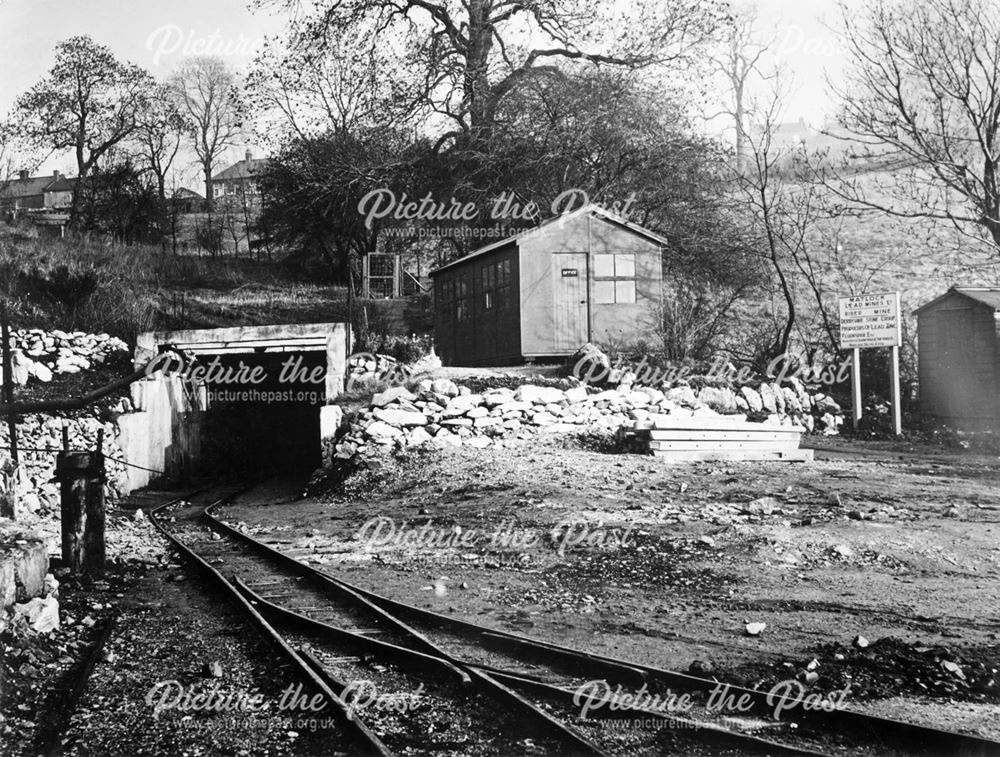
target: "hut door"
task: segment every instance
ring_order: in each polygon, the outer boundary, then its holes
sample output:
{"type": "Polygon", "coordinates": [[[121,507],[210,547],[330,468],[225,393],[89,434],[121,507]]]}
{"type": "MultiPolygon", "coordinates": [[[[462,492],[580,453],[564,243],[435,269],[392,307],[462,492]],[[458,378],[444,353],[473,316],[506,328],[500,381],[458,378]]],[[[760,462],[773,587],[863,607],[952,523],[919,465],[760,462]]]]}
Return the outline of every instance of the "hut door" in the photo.
{"type": "Polygon", "coordinates": [[[553,255],[554,329],[554,346],[556,350],[576,350],[587,342],[587,257],[585,253],[557,253],[553,255]]]}
{"type": "Polygon", "coordinates": [[[942,373],[945,388],[944,399],[947,417],[951,419],[974,419],[992,415],[990,383],[983,380],[982,367],[978,361],[974,312],[970,309],[947,309],[939,312],[943,348],[941,352],[942,373]]]}

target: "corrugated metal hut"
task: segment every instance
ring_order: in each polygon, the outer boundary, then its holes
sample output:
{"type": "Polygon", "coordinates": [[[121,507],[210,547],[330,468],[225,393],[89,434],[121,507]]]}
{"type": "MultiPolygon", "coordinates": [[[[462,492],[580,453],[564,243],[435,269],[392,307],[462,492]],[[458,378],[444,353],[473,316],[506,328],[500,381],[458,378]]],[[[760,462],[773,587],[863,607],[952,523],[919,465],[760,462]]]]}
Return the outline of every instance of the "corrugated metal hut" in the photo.
{"type": "Polygon", "coordinates": [[[1000,307],[1000,289],[965,287],[953,287],[944,294],[915,310],[918,320],[918,363],[920,407],[922,413],[953,426],[969,428],[996,427],[1000,416],[1000,341],[998,337],[998,311],[1000,307]]]}
{"type": "Polygon", "coordinates": [[[663,238],[596,205],[589,205],[507,239],[492,243],[431,272],[434,284],[436,346],[445,365],[509,365],[528,360],[572,355],[587,342],[621,343],[653,338],[661,316],[662,294],[662,252],[667,243],[663,238]]]}

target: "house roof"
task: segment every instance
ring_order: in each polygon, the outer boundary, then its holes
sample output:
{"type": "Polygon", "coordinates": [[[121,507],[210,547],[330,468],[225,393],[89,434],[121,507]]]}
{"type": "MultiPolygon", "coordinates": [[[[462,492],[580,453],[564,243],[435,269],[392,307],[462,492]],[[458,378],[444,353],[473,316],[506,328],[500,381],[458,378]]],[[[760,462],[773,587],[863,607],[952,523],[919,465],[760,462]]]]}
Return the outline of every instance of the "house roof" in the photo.
{"type": "Polygon", "coordinates": [[[918,314],[927,309],[931,308],[952,295],[957,294],[981,304],[986,305],[996,310],[1000,308],[1000,289],[985,287],[966,287],[952,286],[947,292],[937,297],[913,311],[914,314],[918,314]]]}
{"type": "Polygon", "coordinates": [[[194,190],[184,187],[180,187],[174,192],[173,197],[176,199],[196,199],[201,200],[205,198],[194,190]]]}
{"type": "Polygon", "coordinates": [[[430,272],[431,277],[450,268],[464,263],[471,259],[490,252],[512,243],[516,244],[520,240],[530,234],[534,234],[540,229],[560,224],[586,214],[598,216],[610,222],[624,227],[635,233],[645,237],[657,244],[668,247],[668,241],[663,237],[645,228],[631,222],[594,203],[590,203],[574,211],[551,218],[534,227],[529,228],[507,238],[497,241],[473,251],[430,272]]]}
{"type": "Polygon", "coordinates": [[[36,196],[42,195],[49,185],[55,183],[55,178],[51,175],[40,177],[32,177],[25,179],[18,178],[12,179],[5,183],[0,183],[0,196],[7,198],[16,198],[36,196]]]}
{"type": "Polygon", "coordinates": [[[48,186],[44,187],[44,192],[49,192],[72,191],[76,183],[76,178],[69,179],[61,175],[59,178],[51,182],[48,186]]]}
{"type": "Polygon", "coordinates": [[[254,174],[258,173],[266,167],[267,159],[257,159],[249,158],[238,162],[213,176],[213,181],[240,180],[245,180],[249,178],[254,174]]]}

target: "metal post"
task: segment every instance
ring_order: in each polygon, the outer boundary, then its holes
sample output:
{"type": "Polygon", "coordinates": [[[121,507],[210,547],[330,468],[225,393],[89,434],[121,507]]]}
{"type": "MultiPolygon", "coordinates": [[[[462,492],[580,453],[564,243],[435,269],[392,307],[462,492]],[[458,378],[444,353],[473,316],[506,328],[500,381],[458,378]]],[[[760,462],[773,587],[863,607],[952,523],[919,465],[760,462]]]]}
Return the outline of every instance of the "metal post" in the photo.
{"type": "Polygon", "coordinates": [[[901,421],[900,392],[899,363],[899,346],[892,346],[890,386],[894,433],[899,436],[902,432],[901,421]]]}
{"type": "MultiPolygon", "coordinates": [[[[2,339],[2,357],[3,385],[3,398],[5,404],[12,404],[14,400],[14,385],[10,343],[10,335],[7,306],[6,300],[0,306],[0,339],[2,339]]],[[[7,421],[11,458],[16,467],[19,462],[19,455],[18,451],[16,419],[15,412],[7,412],[7,421]]]]}
{"type": "Polygon", "coordinates": [[[852,402],[853,427],[857,428],[863,414],[860,367],[860,349],[855,347],[852,351],[851,378],[852,402]]]}
{"type": "Polygon", "coordinates": [[[106,555],[105,544],[104,458],[100,448],[104,438],[101,432],[98,438],[99,449],[94,452],[78,452],[62,451],[57,453],[56,468],[56,477],[60,484],[61,514],[62,558],[67,567],[75,574],[101,575],[105,568],[106,555]]]}

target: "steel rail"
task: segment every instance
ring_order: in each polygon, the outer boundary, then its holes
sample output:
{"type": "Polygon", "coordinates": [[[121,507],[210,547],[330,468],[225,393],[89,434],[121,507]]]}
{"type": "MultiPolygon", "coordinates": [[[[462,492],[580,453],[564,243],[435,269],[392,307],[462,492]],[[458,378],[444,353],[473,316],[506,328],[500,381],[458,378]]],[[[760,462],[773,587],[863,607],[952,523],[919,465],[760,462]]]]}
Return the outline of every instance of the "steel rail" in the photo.
{"type": "MultiPolygon", "coordinates": [[[[649,709],[633,708],[626,710],[600,709],[597,720],[650,718],[667,721],[671,720],[682,723],[686,728],[679,729],[685,737],[694,739],[697,732],[704,729],[710,742],[722,746],[739,748],[741,753],[761,753],[777,755],[823,757],[824,753],[783,744],[751,735],[723,728],[711,723],[649,709]]],[[[514,690],[526,691],[544,698],[555,699],[568,706],[574,706],[574,691],[493,667],[465,661],[459,661],[463,668],[474,673],[479,672],[514,690]]],[[[251,602],[259,606],[261,614],[278,622],[294,624],[299,630],[322,636],[329,633],[335,640],[344,632],[324,622],[284,607],[253,592],[239,579],[237,584],[251,602]]]]}
{"type": "MultiPolygon", "coordinates": [[[[200,572],[209,578],[237,603],[248,617],[252,625],[289,665],[317,692],[332,705],[333,718],[348,738],[363,754],[378,757],[394,757],[392,753],[379,738],[364,722],[352,716],[346,704],[308,664],[263,617],[237,589],[216,570],[167,529],[159,520],[159,512],[179,502],[182,498],[156,507],[150,511],[150,519],[163,536],[200,572]]],[[[222,504],[250,488],[242,487],[215,501],[216,505],[222,504]]]]}
{"type": "MultiPolygon", "coordinates": [[[[711,692],[722,684],[733,697],[752,703],[753,709],[747,715],[771,716],[777,703],[767,692],[738,686],[714,679],[701,677],[575,649],[510,632],[489,628],[395,600],[357,586],[327,572],[306,564],[226,523],[212,513],[214,505],[205,508],[204,515],[215,528],[238,538],[275,557],[302,574],[324,579],[352,595],[363,598],[406,626],[413,623],[448,629],[454,633],[473,637],[483,646],[510,654],[543,659],[549,667],[556,663],[576,672],[583,663],[589,672],[624,684],[639,685],[656,681],[681,690],[711,692]]],[[[826,710],[798,707],[781,713],[792,722],[815,729],[860,735],[864,738],[881,738],[899,748],[899,740],[905,741],[914,752],[961,757],[985,757],[1000,756],[1000,742],[981,737],[878,716],[843,707],[826,710]]],[[[442,650],[434,653],[461,667],[467,664],[442,650]]]]}

